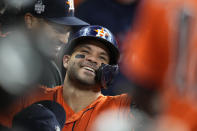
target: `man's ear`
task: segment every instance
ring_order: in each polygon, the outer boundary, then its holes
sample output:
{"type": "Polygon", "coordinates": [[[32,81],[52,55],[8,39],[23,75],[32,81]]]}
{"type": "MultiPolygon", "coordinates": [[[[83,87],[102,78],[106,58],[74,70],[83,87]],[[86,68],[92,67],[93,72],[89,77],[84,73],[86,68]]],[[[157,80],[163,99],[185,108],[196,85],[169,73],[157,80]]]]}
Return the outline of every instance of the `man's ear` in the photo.
{"type": "Polygon", "coordinates": [[[70,58],[70,56],[68,55],[64,55],[63,60],[63,65],[65,69],[67,69],[70,58]]]}
{"type": "Polygon", "coordinates": [[[26,13],[24,17],[25,22],[26,26],[28,29],[32,29],[34,26],[34,25],[36,18],[30,13],[26,13]]]}

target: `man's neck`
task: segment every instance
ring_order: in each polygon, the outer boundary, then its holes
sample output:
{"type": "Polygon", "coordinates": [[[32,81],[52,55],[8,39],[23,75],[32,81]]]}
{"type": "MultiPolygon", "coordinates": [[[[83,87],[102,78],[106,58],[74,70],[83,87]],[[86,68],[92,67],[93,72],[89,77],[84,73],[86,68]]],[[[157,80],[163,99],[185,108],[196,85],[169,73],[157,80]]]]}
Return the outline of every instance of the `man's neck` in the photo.
{"type": "Polygon", "coordinates": [[[63,89],[63,97],[66,102],[71,108],[74,112],[78,112],[80,111],[89,105],[98,98],[101,93],[100,89],[99,91],[98,91],[83,89],[82,89],[78,87],[75,86],[77,86],[76,84],[72,84],[69,80],[65,79],[63,89]]]}

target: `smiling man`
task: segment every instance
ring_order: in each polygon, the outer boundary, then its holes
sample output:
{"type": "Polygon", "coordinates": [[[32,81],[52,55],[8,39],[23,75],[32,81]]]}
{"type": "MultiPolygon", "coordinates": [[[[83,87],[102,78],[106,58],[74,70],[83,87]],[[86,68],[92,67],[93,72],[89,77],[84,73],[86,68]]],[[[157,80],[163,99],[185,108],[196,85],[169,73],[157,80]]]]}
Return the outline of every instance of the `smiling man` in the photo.
{"type": "MultiPolygon", "coordinates": [[[[66,73],[63,85],[52,88],[47,88],[43,87],[39,88],[34,92],[22,98],[16,106],[11,108],[12,112],[8,113],[4,113],[0,118],[5,118],[0,120],[0,122],[6,124],[10,125],[13,115],[14,115],[23,108],[28,106],[37,101],[46,100],[53,100],[57,102],[63,106],[66,112],[66,121],[63,130],[66,131],[77,130],[75,131],[95,130],[95,123],[100,115],[101,114],[106,111],[112,110],[115,112],[115,116],[110,116],[107,118],[117,118],[118,122],[123,117],[127,122],[131,118],[130,109],[131,100],[129,96],[125,94],[120,95],[116,96],[103,96],[100,89],[105,88],[112,83],[113,78],[118,70],[118,65],[119,53],[117,45],[114,37],[111,32],[107,29],[101,26],[86,26],[81,29],[73,36],[69,42],[68,47],[63,59],[63,65],[66,70],[66,73]]],[[[106,121],[107,126],[108,124],[112,121],[106,121]]],[[[99,129],[105,128],[105,126],[99,129]]]]}
{"type": "Polygon", "coordinates": [[[106,47],[100,42],[96,42],[93,40],[86,40],[82,42],[75,48],[75,50],[71,56],[67,56],[67,54],[64,58],[64,65],[67,69],[69,66],[69,70],[68,68],[67,73],[68,74],[66,80],[69,79],[77,80],[79,81],[88,87],[96,84],[95,78],[96,74],[96,70],[101,66],[101,63],[106,64],[110,63],[109,62],[110,57],[109,56],[106,47]],[[66,63],[69,59],[70,61],[68,64],[66,63]],[[83,61],[86,59],[88,61],[83,61]],[[97,58],[94,58],[95,57],[97,58]]]}

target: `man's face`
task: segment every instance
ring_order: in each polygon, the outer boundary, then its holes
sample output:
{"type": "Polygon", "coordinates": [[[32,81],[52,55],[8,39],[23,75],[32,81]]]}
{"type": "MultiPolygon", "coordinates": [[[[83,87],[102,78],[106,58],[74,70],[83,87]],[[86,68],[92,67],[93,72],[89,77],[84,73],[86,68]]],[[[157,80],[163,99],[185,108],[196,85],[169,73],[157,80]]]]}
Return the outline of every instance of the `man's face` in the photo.
{"type": "Polygon", "coordinates": [[[53,23],[44,19],[39,18],[35,17],[30,14],[29,14],[27,15],[26,16],[26,22],[27,26],[31,31],[35,37],[35,39],[38,39],[38,43],[41,50],[50,57],[52,58],[56,58],[61,48],[64,47],[64,44],[67,44],[69,36],[71,31],[71,27],[69,26],[62,25],[53,23]]]}
{"type": "MultiPolygon", "coordinates": [[[[110,59],[106,47],[101,43],[97,41],[90,40],[85,42],[84,42],[77,46],[71,56],[70,55],[66,64],[64,59],[64,66],[67,70],[66,76],[67,74],[70,80],[73,80],[79,82],[84,85],[91,86],[96,84],[95,78],[96,74],[96,70],[100,67],[102,63],[107,64],[109,64],[110,59]]],[[[64,58],[65,60],[65,57],[64,58]]]]}
{"type": "MultiPolygon", "coordinates": [[[[42,26],[44,32],[42,33],[46,33],[47,36],[49,41],[48,40],[49,50],[52,50],[47,52],[50,52],[49,56],[54,57],[58,57],[58,53],[60,52],[61,48],[62,48],[66,47],[63,45],[67,44],[69,36],[71,31],[71,27],[67,26],[59,25],[48,21],[44,21],[43,26],[43,28],[42,26]]],[[[44,48],[46,46],[45,44],[44,48]]]]}

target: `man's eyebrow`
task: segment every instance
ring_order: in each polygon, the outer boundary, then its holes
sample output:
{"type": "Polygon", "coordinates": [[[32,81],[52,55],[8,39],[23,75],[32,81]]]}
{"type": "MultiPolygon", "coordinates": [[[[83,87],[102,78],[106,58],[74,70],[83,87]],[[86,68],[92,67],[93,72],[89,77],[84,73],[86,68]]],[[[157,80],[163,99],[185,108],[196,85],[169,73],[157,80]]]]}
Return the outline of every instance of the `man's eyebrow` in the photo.
{"type": "MultiPolygon", "coordinates": [[[[89,46],[85,45],[81,45],[81,48],[85,48],[89,50],[91,50],[91,48],[89,46]]],[[[100,55],[108,56],[109,55],[105,52],[101,52],[100,55]]]]}
{"type": "Polygon", "coordinates": [[[85,45],[81,45],[81,48],[85,48],[91,50],[91,48],[89,46],[85,45]]]}

